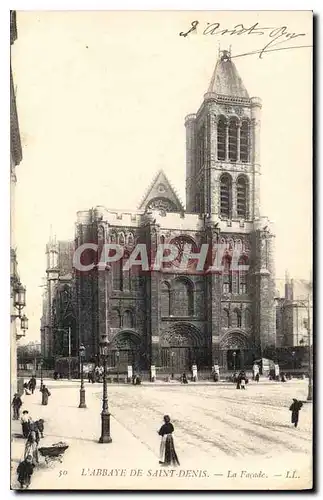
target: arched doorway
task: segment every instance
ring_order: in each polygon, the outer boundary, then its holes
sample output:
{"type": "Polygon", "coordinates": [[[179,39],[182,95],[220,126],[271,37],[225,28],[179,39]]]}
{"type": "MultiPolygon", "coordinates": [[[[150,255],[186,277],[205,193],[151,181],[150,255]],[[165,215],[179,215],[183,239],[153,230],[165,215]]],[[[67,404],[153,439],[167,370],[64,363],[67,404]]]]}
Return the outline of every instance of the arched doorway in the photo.
{"type": "Polygon", "coordinates": [[[128,366],[132,366],[134,370],[140,370],[140,350],[141,338],[135,331],[121,331],[112,340],[108,361],[108,365],[112,370],[122,374],[127,372],[128,366]]]}
{"type": "Polygon", "coordinates": [[[222,338],[220,342],[221,358],[221,364],[223,368],[232,371],[239,371],[246,368],[250,363],[250,359],[252,355],[252,351],[249,344],[249,339],[246,333],[242,331],[232,331],[226,333],[222,338]]]}
{"type": "Polygon", "coordinates": [[[168,328],[161,336],[161,368],[164,372],[175,373],[179,374],[191,370],[193,364],[197,364],[198,370],[205,369],[210,366],[210,353],[203,341],[203,337],[200,331],[194,325],[183,323],[176,323],[168,328]]]}

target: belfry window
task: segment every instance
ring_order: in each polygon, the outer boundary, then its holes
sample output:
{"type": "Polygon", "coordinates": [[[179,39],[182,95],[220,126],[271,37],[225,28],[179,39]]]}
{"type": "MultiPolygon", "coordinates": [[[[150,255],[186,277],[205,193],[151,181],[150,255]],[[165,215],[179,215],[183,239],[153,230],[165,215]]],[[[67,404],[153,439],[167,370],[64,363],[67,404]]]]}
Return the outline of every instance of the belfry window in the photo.
{"type": "Polygon", "coordinates": [[[234,162],[237,161],[237,156],[238,150],[237,152],[238,140],[238,123],[236,119],[231,119],[229,125],[228,136],[229,134],[229,160],[234,162]]]}
{"type": "Polygon", "coordinates": [[[248,184],[247,179],[244,177],[240,177],[237,181],[237,213],[238,217],[245,219],[247,218],[247,204],[248,184]]]}
{"type": "Polygon", "coordinates": [[[217,156],[218,160],[225,160],[226,158],[226,122],[224,118],[220,118],[218,122],[217,129],[217,156]]]}
{"type": "Polygon", "coordinates": [[[230,218],[231,214],[231,196],[232,186],[231,177],[228,175],[224,175],[221,177],[220,186],[220,213],[222,217],[226,218],[230,218]]]}
{"type": "Polygon", "coordinates": [[[240,158],[241,162],[247,163],[249,160],[249,132],[250,134],[249,127],[249,122],[245,120],[244,122],[243,120],[240,130],[240,158]]]}

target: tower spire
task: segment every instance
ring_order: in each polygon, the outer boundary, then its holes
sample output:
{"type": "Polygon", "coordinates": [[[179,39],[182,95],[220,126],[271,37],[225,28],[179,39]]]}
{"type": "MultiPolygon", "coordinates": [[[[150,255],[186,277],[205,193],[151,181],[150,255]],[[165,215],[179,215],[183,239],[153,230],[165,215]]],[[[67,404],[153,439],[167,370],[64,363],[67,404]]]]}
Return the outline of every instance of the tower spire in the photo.
{"type": "Polygon", "coordinates": [[[249,95],[237,70],[231,58],[231,44],[229,48],[221,50],[219,46],[219,51],[218,58],[211,80],[208,90],[208,93],[213,93],[235,97],[245,98],[249,99],[249,95]]]}

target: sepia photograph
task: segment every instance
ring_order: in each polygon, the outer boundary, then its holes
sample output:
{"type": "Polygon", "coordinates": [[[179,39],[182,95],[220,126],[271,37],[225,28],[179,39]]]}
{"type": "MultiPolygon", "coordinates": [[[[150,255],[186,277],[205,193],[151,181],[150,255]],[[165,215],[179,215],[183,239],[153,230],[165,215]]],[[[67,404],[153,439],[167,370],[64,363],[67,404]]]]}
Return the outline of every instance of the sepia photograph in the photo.
{"type": "Polygon", "coordinates": [[[309,490],[313,488],[314,339],[313,320],[313,11],[188,11],[146,10],[62,11],[10,10],[10,198],[11,202],[10,281],[10,409],[11,435],[10,486],[12,490],[252,491],[309,490]]]}

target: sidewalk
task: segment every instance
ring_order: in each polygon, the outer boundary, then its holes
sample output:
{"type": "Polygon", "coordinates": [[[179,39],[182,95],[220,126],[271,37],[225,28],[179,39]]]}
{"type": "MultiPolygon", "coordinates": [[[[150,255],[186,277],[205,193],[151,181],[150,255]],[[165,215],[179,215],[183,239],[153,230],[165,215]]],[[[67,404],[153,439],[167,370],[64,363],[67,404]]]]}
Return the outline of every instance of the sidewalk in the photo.
{"type": "MultiPolygon", "coordinates": [[[[116,481],[116,487],[125,488],[125,477],[95,477],[86,475],[91,473],[88,469],[136,469],[140,464],[146,463],[148,468],[158,466],[158,460],[159,440],[156,434],[156,450],[150,449],[136,438],[111,415],[111,428],[112,444],[98,444],[101,431],[101,386],[86,386],[87,409],[78,409],[78,403],[79,393],[76,386],[71,388],[64,388],[57,384],[48,382],[48,386],[51,393],[48,406],[41,406],[41,395],[38,388],[32,396],[24,396],[22,411],[27,408],[33,419],[43,418],[45,422],[44,438],[40,442],[39,447],[48,446],[59,441],[65,441],[69,446],[63,457],[63,464],[56,461],[46,465],[43,457],[40,457],[40,464],[34,471],[30,489],[49,489],[93,488],[97,481],[101,483],[100,488],[104,487],[101,480],[111,480],[116,481]]],[[[21,433],[21,426],[19,421],[12,421],[12,446],[11,455],[12,477],[12,488],[17,489],[16,470],[19,462],[23,457],[25,440],[14,435],[21,433]]]]}

